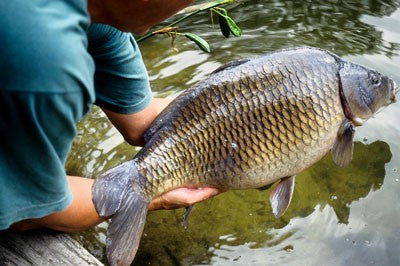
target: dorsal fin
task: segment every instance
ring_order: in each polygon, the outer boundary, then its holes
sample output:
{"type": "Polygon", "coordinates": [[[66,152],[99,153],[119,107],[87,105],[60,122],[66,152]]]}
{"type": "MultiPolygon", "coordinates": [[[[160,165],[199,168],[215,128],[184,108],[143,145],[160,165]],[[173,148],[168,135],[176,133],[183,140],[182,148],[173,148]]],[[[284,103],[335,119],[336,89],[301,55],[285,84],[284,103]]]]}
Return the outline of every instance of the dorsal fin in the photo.
{"type": "Polygon", "coordinates": [[[162,128],[166,121],[165,120],[166,116],[167,118],[167,113],[172,109],[170,104],[158,115],[150,126],[144,134],[144,139],[146,143],[150,141],[150,140],[160,128],[162,128]]]}
{"type": "Polygon", "coordinates": [[[170,123],[173,118],[173,116],[176,112],[178,110],[182,107],[183,103],[184,104],[191,100],[190,99],[194,98],[196,94],[196,90],[192,90],[188,89],[181,93],[163,110],[161,112],[155,119],[153,122],[144,134],[144,139],[146,143],[162,128],[170,123]]]}
{"type": "Polygon", "coordinates": [[[232,68],[245,63],[251,60],[251,59],[246,58],[244,59],[240,59],[233,61],[227,63],[219,67],[210,74],[214,74],[222,71],[228,69],[232,68]]]}

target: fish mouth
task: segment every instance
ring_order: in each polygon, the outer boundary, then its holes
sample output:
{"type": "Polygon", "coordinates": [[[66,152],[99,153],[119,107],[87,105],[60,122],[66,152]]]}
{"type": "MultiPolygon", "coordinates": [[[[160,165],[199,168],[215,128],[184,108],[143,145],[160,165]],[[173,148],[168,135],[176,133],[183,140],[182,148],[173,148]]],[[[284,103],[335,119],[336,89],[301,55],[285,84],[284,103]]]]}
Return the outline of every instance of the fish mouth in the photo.
{"type": "Polygon", "coordinates": [[[396,96],[396,94],[400,91],[400,87],[392,80],[392,83],[393,93],[390,98],[390,100],[393,102],[391,103],[395,103],[397,101],[396,96]]]}

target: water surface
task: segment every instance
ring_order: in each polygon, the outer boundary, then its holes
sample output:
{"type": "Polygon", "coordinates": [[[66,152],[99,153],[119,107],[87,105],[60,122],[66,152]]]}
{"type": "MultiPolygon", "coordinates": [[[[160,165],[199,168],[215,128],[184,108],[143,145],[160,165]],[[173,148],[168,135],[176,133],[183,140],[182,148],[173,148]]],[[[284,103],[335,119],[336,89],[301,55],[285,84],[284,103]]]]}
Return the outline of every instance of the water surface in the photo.
{"type": "MultiPolygon", "coordinates": [[[[330,155],[297,176],[293,200],[285,215],[278,220],[273,217],[268,201],[269,190],[230,191],[196,206],[189,220],[189,228],[185,231],[180,225],[183,210],[153,212],[149,214],[143,237],[134,264],[139,265],[369,265],[400,265],[400,176],[399,172],[400,152],[400,104],[396,103],[378,114],[362,127],[356,129],[354,160],[348,167],[341,169],[333,163],[330,155]]],[[[181,24],[180,31],[197,33],[209,42],[212,48],[212,54],[205,54],[183,38],[176,41],[178,52],[170,48],[170,40],[161,36],[149,39],[140,44],[155,96],[163,97],[172,96],[203,79],[218,66],[235,59],[252,57],[284,48],[303,46],[312,46],[330,50],[347,59],[381,71],[400,83],[400,1],[241,1],[228,7],[228,11],[242,29],[242,37],[224,39],[217,26],[211,26],[209,14],[205,13],[181,24]]],[[[110,124],[98,108],[94,108],[88,116],[78,124],[79,134],[67,163],[67,173],[92,177],[115,165],[132,158],[137,150],[125,143],[120,135],[110,124]]],[[[105,261],[104,245],[106,224],[102,224],[94,229],[75,236],[98,258],[105,261]]]]}

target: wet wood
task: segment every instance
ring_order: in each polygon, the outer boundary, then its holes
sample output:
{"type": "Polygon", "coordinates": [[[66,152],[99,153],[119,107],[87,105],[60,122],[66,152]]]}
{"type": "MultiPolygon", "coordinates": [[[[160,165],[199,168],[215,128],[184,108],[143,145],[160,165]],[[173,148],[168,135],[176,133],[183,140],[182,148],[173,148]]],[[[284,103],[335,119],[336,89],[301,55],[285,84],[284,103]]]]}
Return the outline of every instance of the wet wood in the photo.
{"type": "Polygon", "coordinates": [[[53,265],[104,265],[99,261],[75,240],[68,235],[63,233],[44,231],[26,232],[0,231],[0,265],[16,265],[20,266],[29,265],[38,265],[42,266],[53,265]]]}

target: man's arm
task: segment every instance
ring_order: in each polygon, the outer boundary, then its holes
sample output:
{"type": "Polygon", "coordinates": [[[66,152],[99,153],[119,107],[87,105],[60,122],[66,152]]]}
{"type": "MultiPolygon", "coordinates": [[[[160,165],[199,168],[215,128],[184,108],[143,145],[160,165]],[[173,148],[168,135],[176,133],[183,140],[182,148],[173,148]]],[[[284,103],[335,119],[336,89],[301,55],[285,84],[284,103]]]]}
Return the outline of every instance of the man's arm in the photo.
{"type": "MultiPolygon", "coordinates": [[[[93,204],[91,188],[95,180],[76,176],[67,176],[70,190],[73,196],[72,202],[66,209],[41,218],[25,220],[14,224],[12,227],[17,230],[26,230],[44,227],[56,230],[68,232],[80,231],[88,229],[106,220],[109,217],[100,217],[97,213],[93,204]]],[[[155,98],[148,107],[138,113],[125,115],[119,114],[106,110],[105,112],[109,118],[128,142],[134,145],[140,145],[144,143],[143,134],[155,118],[168,104],[171,100],[155,98]]],[[[181,187],[173,190],[156,197],[150,202],[149,211],[161,209],[171,209],[189,206],[207,199],[220,193],[218,189],[209,187],[195,188],[191,188],[181,187]]]]}
{"type": "MultiPolygon", "coordinates": [[[[74,232],[86,230],[106,220],[109,217],[100,217],[97,213],[93,204],[91,189],[95,180],[76,176],[68,176],[68,181],[71,192],[73,195],[73,199],[71,203],[66,209],[38,219],[29,219],[13,224],[12,228],[16,230],[28,230],[42,228],[43,227],[66,232],[74,232]]],[[[171,209],[188,206],[195,204],[220,193],[216,188],[178,188],[154,198],[149,206],[149,211],[161,209],[171,209]]]]}
{"type": "MultiPolygon", "coordinates": [[[[130,1],[123,0],[119,1],[111,0],[90,0],[88,3],[88,8],[93,22],[99,22],[113,25],[121,30],[130,31],[137,33],[144,33],[148,28],[170,16],[191,3],[194,0],[170,0],[172,1],[160,0],[151,1],[145,0],[130,1]]],[[[28,229],[40,227],[48,227],[54,229],[65,231],[77,231],[89,228],[105,220],[103,217],[99,217],[93,206],[91,188],[94,180],[80,177],[73,177],[69,176],[68,181],[73,197],[72,203],[66,209],[38,219],[30,219],[14,224],[13,227],[17,229],[28,229]]],[[[167,101],[155,99],[147,108],[137,113],[124,115],[115,113],[109,110],[103,109],[109,118],[116,127],[123,135],[128,142],[132,144],[143,144],[143,134],[155,117],[166,105],[167,101]]],[[[150,203],[149,210],[166,208],[167,209],[187,206],[208,198],[218,193],[218,190],[214,188],[203,188],[199,189],[187,188],[179,188],[166,193],[156,198],[150,203]]]]}
{"type": "Polygon", "coordinates": [[[168,99],[154,98],[148,107],[141,111],[133,114],[121,114],[102,108],[102,109],[112,123],[124,137],[126,141],[132,145],[139,146],[143,146],[144,142],[143,135],[157,115],[172,101],[168,99]]]}

